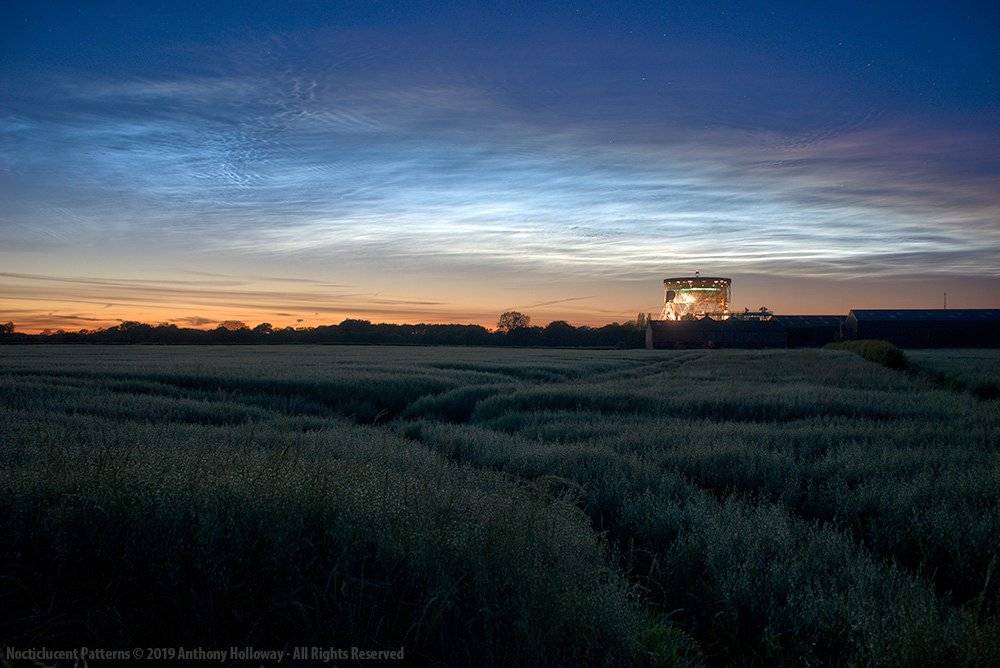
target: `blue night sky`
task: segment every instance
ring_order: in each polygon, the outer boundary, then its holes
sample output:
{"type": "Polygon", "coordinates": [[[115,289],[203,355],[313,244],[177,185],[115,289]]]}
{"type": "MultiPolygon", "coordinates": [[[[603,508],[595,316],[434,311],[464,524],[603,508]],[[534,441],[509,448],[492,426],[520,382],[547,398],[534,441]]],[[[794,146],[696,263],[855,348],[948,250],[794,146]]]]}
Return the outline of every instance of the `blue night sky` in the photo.
{"type": "Polygon", "coordinates": [[[207,325],[225,319],[309,325],[352,317],[405,322],[493,322],[500,310],[516,306],[542,322],[557,318],[595,325],[658,309],[662,277],[695,272],[733,277],[736,307],[767,305],[780,312],[845,313],[851,307],[938,307],[944,290],[955,307],[1000,307],[1000,7],[984,3],[505,3],[173,2],[72,3],[7,2],[0,9],[0,320],[13,320],[21,329],[94,327],[128,319],[207,325]]]}

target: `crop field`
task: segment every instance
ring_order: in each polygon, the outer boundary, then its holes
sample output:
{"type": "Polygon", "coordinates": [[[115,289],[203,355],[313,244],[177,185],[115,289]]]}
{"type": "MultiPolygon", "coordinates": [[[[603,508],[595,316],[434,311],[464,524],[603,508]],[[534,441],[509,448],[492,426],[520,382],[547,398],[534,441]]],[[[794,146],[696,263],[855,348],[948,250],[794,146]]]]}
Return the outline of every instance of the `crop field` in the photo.
{"type": "MultiPolygon", "coordinates": [[[[405,650],[408,660],[441,665],[494,664],[725,665],[1000,665],[1000,408],[995,400],[833,350],[711,351],[611,351],[332,346],[0,346],[0,639],[19,646],[323,646],[405,650]]],[[[906,355],[941,374],[999,376],[996,353],[949,351],[906,355]]]]}
{"type": "Polygon", "coordinates": [[[907,352],[907,356],[917,368],[930,374],[939,382],[955,389],[970,391],[974,394],[983,398],[1000,398],[1000,349],[975,349],[969,350],[959,349],[957,350],[915,350],[907,352]]]}

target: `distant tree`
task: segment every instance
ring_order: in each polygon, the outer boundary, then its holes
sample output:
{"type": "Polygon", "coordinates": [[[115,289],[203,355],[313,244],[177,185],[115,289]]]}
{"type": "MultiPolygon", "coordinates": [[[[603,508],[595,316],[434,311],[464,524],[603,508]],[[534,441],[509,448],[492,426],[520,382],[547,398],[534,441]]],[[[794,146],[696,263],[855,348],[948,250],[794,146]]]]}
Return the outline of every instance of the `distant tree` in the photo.
{"type": "Polygon", "coordinates": [[[150,325],[137,321],[123,320],[117,327],[118,331],[144,330],[151,327],[150,325]]]}
{"type": "Polygon", "coordinates": [[[372,323],[368,320],[348,318],[340,322],[338,326],[341,331],[346,332],[363,332],[370,331],[373,327],[372,323]]]}
{"type": "Polygon", "coordinates": [[[530,317],[522,313],[515,311],[506,311],[499,316],[497,328],[498,331],[507,334],[517,329],[526,328],[530,326],[530,317]]]}
{"type": "Polygon", "coordinates": [[[574,344],[576,340],[576,328],[569,323],[563,320],[551,321],[543,330],[545,342],[550,345],[563,346],[569,346],[574,344]]]}
{"type": "Polygon", "coordinates": [[[213,329],[183,328],[171,323],[153,325],[136,321],[121,321],[117,324],[103,329],[72,331],[46,329],[40,335],[4,334],[13,330],[12,323],[0,323],[0,336],[6,344],[14,340],[42,343],[208,344],[287,343],[341,343],[536,346],[639,347],[644,346],[644,332],[636,328],[633,322],[623,324],[613,323],[597,328],[585,326],[576,327],[565,321],[554,321],[544,328],[530,325],[530,319],[525,315],[514,311],[503,314],[500,330],[492,331],[478,325],[450,324],[399,324],[373,323],[367,320],[347,319],[336,325],[272,328],[269,323],[261,323],[252,329],[240,321],[225,321],[213,329]]]}
{"type": "Polygon", "coordinates": [[[0,336],[8,336],[13,335],[15,331],[15,327],[13,322],[8,322],[4,323],[0,323],[0,336]]]}

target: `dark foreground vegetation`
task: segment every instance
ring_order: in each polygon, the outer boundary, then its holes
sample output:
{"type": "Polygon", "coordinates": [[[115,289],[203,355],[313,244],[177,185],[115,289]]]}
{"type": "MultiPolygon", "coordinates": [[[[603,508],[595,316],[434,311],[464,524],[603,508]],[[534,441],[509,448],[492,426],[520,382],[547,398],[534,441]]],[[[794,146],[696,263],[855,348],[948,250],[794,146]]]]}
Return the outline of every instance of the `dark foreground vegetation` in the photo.
{"type": "Polygon", "coordinates": [[[832,343],[827,345],[828,349],[850,351],[869,361],[897,370],[906,370],[913,376],[954,391],[967,392],[982,400],[992,400],[1000,398],[1000,353],[986,349],[912,350],[905,353],[890,342],[879,340],[858,340],[832,343]]]}
{"type": "Polygon", "coordinates": [[[997,665],[1000,661],[1000,489],[1000,412],[995,405],[839,351],[571,351],[342,347],[72,347],[0,348],[0,637],[11,646],[356,646],[383,649],[405,646],[408,660],[448,664],[732,664],[997,665]]]}
{"type": "Polygon", "coordinates": [[[941,385],[957,391],[966,391],[981,399],[1000,399],[1000,354],[990,350],[966,350],[927,350],[911,351],[907,353],[910,365],[941,385]]]}
{"type": "Polygon", "coordinates": [[[907,359],[903,351],[891,343],[883,340],[855,340],[828,344],[827,348],[834,350],[843,350],[855,353],[867,360],[884,366],[891,369],[900,370],[908,368],[907,359]]]}

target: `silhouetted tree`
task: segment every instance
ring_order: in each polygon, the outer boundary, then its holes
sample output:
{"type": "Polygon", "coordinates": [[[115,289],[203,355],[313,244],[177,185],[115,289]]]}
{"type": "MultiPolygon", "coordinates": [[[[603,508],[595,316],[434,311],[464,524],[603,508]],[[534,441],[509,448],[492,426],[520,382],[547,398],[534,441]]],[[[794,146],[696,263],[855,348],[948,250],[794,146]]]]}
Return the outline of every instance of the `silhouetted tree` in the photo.
{"type": "MultiPolygon", "coordinates": [[[[505,330],[490,331],[479,325],[451,324],[386,324],[357,319],[347,319],[336,325],[322,325],[315,327],[286,327],[275,329],[266,322],[250,328],[240,321],[228,321],[213,329],[182,328],[173,323],[149,324],[128,320],[106,329],[67,332],[48,329],[41,335],[14,333],[0,335],[3,344],[19,343],[205,344],[291,344],[314,343],[394,344],[540,346],[639,347],[644,346],[644,333],[632,323],[621,324],[615,323],[598,328],[584,326],[576,327],[565,321],[554,321],[544,328],[530,325],[529,317],[516,312],[508,312],[503,319],[505,330]]],[[[0,331],[10,331],[13,326],[5,323],[0,331]]]]}
{"type": "Polygon", "coordinates": [[[374,327],[370,320],[356,319],[349,319],[342,320],[338,327],[342,332],[358,332],[369,331],[374,327]]]}
{"type": "Polygon", "coordinates": [[[15,327],[13,322],[7,322],[5,323],[0,323],[0,336],[9,336],[14,335],[15,327]]]}
{"type": "Polygon", "coordinates": [[[544,329],[543,332],[544,343],[548,345],[561,346],[570,346],[576,344],[578,330],[569,323],[563,320],[551,321],[544,329]]]}
{"type": "Polygon", "coordinates": [[[496,335],[501,338],[500,343],[504,345],[523,346],[539,346],[544,345],[543,338],[543,328],[536,326],[526,326],[524,327],[517,327],[504,334],[496,335]]]}
{"type": "Polygon", "coordinates": [[[530,317],[517,311],[505,311],[499,316],[497,330],[502,333],[507,334],[517,329],[530,327],[530,317]]]}

